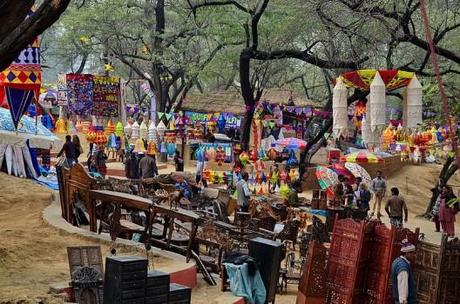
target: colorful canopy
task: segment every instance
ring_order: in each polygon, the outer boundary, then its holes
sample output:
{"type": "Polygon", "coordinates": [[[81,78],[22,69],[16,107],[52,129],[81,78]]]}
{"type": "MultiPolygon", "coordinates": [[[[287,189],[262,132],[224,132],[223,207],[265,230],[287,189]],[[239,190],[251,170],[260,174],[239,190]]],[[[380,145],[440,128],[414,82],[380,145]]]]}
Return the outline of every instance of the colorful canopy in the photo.
{"type": "Polygon", "coordinates": [[[326,190],[327,194],[330,198],[334,196],[333,185],[337,183],[338,181],[338,175],[332,170],[328,168],[321,166],[317,166],[316,168],[316,172],[315,172],[318,182],[318,183],[323,190],[326,190]]]}
{"type": "Polygon", "coordinates": [[[343,157],[342,156],[342,161],[356,163],[383,163],[384,159],[383,158],[372,153],[366,150],[362,150],[348,154],[343,157]]]}
{"type": "MultiPolygon", "coordinates": [[[[31,102],[38,101],[41,83],[40,45],[38,37],[31,44],[23,50],[7,69],[0,72],[0,102],[4,107],[8,107],[10,110],[14,125],[17,129],[19,121],[28,108],[31,102]],[[4,105],[5,95],[6,97],[7,105],[4,105]]],[[[34,12],[30,11],[27,17],[31,16],[34,12]]]]}
{"type": "Polygon", "coordinates": [[[306,147],[307,143],[306,141],[300,139],[294,138],[283,138],[285,139],[280,139],[276,141],[275,140],[275,144],[286,147],[286,148],[291,149],[302,149],[306,147]]]}
{"type": "Polygon", "coordinates": [[[341,175],[345,176],[348,180],[347,183],[351,185],[355,183],[355,176],[349,169],[345,167],[343,163],[336,163],[331,166],[331,168],[337,175],[341,175]]]}
{"type": "MultiPolygon", "coordinates": [[[[342,80],[346,87],[351,87],[366,91],[370,91],[370,86],[372,82],[377,71],[377,70],[369,69],[367,70],[361,70],[343,73],[339,78],[342,80]]],[[[397,70],[378,70],[379,73],[384,83],[387,90],[392,90],[403,87],[407,86],[413,77],[414,73],[405,71],[397,70]]]]}
{"type": "Polygon", "coordinates": [[[361,166],[359,164],[348,162],[347,161],[344,165],[346,169],[348,169],[357,179],[357,177],[361,177],[364,183],[365,182],[369,186],[372,180],[371,177],[367,171],[361,166]]]}

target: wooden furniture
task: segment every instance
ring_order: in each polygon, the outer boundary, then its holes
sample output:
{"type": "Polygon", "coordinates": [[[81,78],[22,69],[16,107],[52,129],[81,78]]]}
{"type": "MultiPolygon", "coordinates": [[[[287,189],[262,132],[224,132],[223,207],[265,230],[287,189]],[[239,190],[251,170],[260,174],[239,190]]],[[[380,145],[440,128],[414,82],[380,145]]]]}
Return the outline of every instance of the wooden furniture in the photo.
{"type": "MultiPolygon", "coordinates": [[[[198,226],[202,223],[203,219],[198,215],[192,211],[186,210],[180,208],[176,209],[172,209],[166,206],[154,205],[151,210],[152,211],[149,222],[153,224],[153,220],[157,215],[161,215],[164,219],[163,240],[159,240],[153,239],[152,241],[156,243],[163,247],[170,248],[171,246],[171,241],[174,228],[174,221],[177,220],[181,221],[184,223],[191,223],[191,229],[189,233],[189,241],[186,250],[186,261],[189,262],[191,255],[192,245],[194,244],[198,226]]],[[[149,235],[151,232],[151,227],[150,229],[149,235]]]]}
{"type": "Polygon", "coordinates": [[[75,164],[70,170],[62,166],[57,166],[57,172],[60,194],[62,215],[66,220],[67,222],[71,223],[74,216],[73,211],[73,202],[77,199],[82,201],[89,213],[90,205],[90,196],[89,192],[96,187],[97,181],[89,175],[81,164],[75,164]]]}
{"type": "MultiPolygon", "coordinates": [[[[151,235],[151,229],[153,217],[151,217],[153,203],[148,199],[129,194],[106,190],[92,190],[90,193],[90,202],[91,200],[90,208],[88,209],[90,217],[90,231],[96,232],[97,228],[96,207],[96,201],[100,200],[102,205],[112,204],[116,206],[112,218],[114,221],[112,224],[119,227],[120,232],[122,232],[121,221],[121,207],[123,207],[143,211],[146,213],[147,220],[144,228],[143,235],[144,242],[148,245],[151,235]],[[120,213],[118,217],[114,215],[120,213]]],[[[117,227],[112,226],[111,229],[112,240],[114,241],[118,235],[118,233],[112,233],[112,230],[117,227]]],[[[124,226],[125,230],[130,227],[124,226]]],[[[136,231],[140,230],[136,227],[136,231]]]]}
{"type": "Polygon", "coordinates": [[[281,291],[287,291],[287,284],[299,284],[303,271],[305,260],[305,258],[301,257],[298,259],[295,258],[295,252],[291,252],[287,254],[285,261],[285,268],[280,272],[282,273],[281,278],[282,282],[281,287],[281,291]]]}

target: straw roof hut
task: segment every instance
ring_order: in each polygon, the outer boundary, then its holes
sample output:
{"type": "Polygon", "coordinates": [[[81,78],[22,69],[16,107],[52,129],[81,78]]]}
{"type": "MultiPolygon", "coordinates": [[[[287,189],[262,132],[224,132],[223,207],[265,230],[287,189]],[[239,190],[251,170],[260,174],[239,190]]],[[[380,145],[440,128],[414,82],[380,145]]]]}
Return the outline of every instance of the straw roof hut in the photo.
{"type": "MultiPolygon", "coordinates": [[[[188,95],[182,106],[182,110],[200,112],[231,112],[235,114],[242,114],[246,112],[245,107],[241,92],[231,90],[233,91],[220,91],[201,94],[199,93],[192,93],[188,95]]],[[[266,89],[263,94],[261,100],[265,100],[274,104],[288,104],[292,102],[296,106],[302,106],[321,107],[320,103],[307,100],[304,96],[292,91],[283,89],[266,89]]]]}

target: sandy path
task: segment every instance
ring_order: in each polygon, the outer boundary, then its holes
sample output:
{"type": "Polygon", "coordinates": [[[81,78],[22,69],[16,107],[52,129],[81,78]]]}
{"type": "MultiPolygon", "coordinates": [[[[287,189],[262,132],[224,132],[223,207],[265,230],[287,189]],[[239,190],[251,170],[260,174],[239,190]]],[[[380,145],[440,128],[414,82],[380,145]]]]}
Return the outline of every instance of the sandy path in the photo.
{"type": "MultiPolygon", "coordinates": [[[[109,249],[107,245],[75,235],[67,234],[49,226],[42,220],[42,210],[49,204],[52,192],[27,180],[11,177],[0,172],[0,303],[41,303],[62,303],[62,301],[47,294],[50,284],[70,279],[66,247],[82,245],[101,245],[103,257],[107,256],[109,249]]],[[[139,255],[143,253],[123,248],[116,248],[119,254],[139,255]]],[[[155,265],[165,265],[171,261],[155,258],[155,265]]]]}
{"type": "MultiPolygon", "coordinates": [[[[72,245],[96,244],[95,241],[61,232],[45,224],[41,217],[42,211],[49,203],[52,192],[45,189],[29,181],[8,176],[0,172],[0,303],[41,303],[63,303],[47,294],[50,284],[69,279],[66,247],[72,245]]],[[[440,234],[434,233],[434,224],[428,221],[413,217],[424,211],[430,196],[430,190],[440,170],[440,166],[430,165],[422,166],[406,166],[400,172],[389,179],[389,187],[395,186],[399,187],[409,206],[410,215],[409,227],[420,227],[430,240],[436,241],[440,239],[440,234]]],[[[193,304],[228,303],[222,297],[219,287],[209,288],[201,279],[198,288],[193,291],[193,304]]],[[[277,303],[295,303],[295,286],[290,286],[288,296],[277,296],[277,303]]],[[[460,188],[460,172],[451,178],[451,184],[455,186],[457,192],[460,188]]],[[[103,257],[108,253],[108,247],[102,243],[103,257]]],[[[457,221],[457,231],[460,231],[460,225],[457,221]]],[[[384,216],[383,221],[389,220],[384,216]]]]}

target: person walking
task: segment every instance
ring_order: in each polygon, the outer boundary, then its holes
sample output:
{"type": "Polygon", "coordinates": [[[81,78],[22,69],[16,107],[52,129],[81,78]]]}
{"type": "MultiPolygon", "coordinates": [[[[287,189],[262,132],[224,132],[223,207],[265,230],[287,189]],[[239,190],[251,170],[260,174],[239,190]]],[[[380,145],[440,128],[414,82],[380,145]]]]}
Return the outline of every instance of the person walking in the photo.
{"type": "Polygon", "coordinates": [[[81,145],[80,140],[78,136],[79,135],[73,135],[72,141],[75,147],[75,162],[78,163],[78,159],[81,154],[83,153],[83,149],[81,145]]]}
{"type": "Polygon", "coordinates": [[[98,173],[104,177],[105,177],[107,173],[107,169],[106,162],[108,157],[107,156],[105,152],[105,148],[103,144],[98,146],[98,150],[95,156],[95,163],[98,173]]]}
{"type": "Polygon", "coordinates": [[[203,185],[203,187],[207,187],[207,184],[206,179],[203,178],[203,173],[205,165],[205,163],[204,158],[200,157],[202,158],[198,158],[196,168],[196,183],[198,184],[201,182],[203,185]]]}
{"type": "Polygon", "coordinates": [[[403,217],[405,222],[409,221],[408,220],[408,212],[407,207],[405,201],[399,194],[399,189],[394,186],[391,190],[392,197],[387,201],[385,206],[385,210],[389,216],[391,225],[396,227],[403,228],[403,217]]]}
{"type": "Polygon", "coordinates": [[[385,195],[387,184],[386,186],[386,181],[382,176],[382,172],[379,170],[377,173],[376,179],[375,177],[372,182],[371,189],[374,194],[374,202],[373,209],[371,215],[372,217],[375,213],[377,208],[377,218],[379,218],[382,216],[380,210],[381,212],[381,204],[385,195]]]}
{"type": "Polygon", "coordinates": [[[402,241],[401,251],[401,255],[394,260],[391,266],[391,283],[393,303],[398,304],[417,304],[416,291],[416,287],[410,263],[410,260],[415,257],[416,247],[412,244],[406,239],[402,241]]]}
{"type": "Polygon", "coordinates": [[[68,167],[70,168],[71,167],[75,164],[76,160],[76,151],[75,146],[71,139],[72,139],[70,135],[66,135],[66,141],[57,156],[58,158],[62,156],[62,154],[64,154],[66,158],[66,162],[68,167]]]}
{"type": "Polygon", "coordinates": [[[174,158],[175,168],[176,172],[183,172],[184,170],[184,160],[179,151],[177,150],[176,149],[174,158]]]}
{"type": "Polygon", "coordinates": [[[369,203],[371,199],[371,194],[366,184],[365,183],[361,183],[359,184],[359,188],[355,193],[355,195],[357,203],[357,207],[362,210],[366,212],[366,216],[370,208],[369,203]]]}
{"type": "Polygon", "coordinates": [[[249,176],[247,172],[243,172],[241,180],[238,181],[236,185],[237,195],[237,202],[241,212],[248,212],[249,206],[250,191],[247,182],[249,178],[249,176]]]}
{"type": "Polygon", "coordinates": [[[149,178],[154,177],[158,175],[158,171],[156,163],[155,155],[153,154],[147,153],[147,155],[142,158],[139,162],[139,174],[140,178],[144,179],[145,178],[149,178]]]}
{"type": "Polygon", "coordinates": [[[458,198],[455,196],[451,187],[447,185],[444,185],[440,196],[439,219],[444,234],[450,237],[454,237],[455,233],[455,218],[457,213],[459,209],[459,202],[455,200],[458,198]]]}

